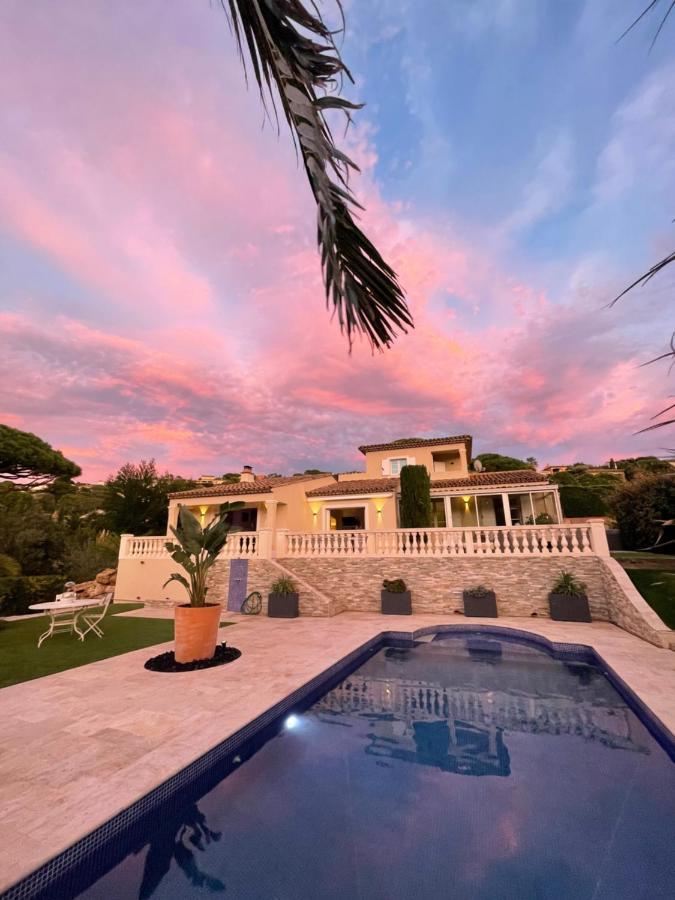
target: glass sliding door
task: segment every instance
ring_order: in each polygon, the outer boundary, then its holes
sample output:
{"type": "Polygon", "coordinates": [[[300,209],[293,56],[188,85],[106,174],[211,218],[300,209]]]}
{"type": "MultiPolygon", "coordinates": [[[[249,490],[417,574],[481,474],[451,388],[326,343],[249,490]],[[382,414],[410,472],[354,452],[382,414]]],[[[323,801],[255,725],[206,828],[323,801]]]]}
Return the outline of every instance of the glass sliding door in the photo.
{"type": "Polygon", "coordinates": [[[543,491],[531,493],[533,503],[535,524],[554,523],[558,523],[558,516],[553,492],[543,491]]]}
{"type": "Polygon", "coordinates": [[[504,511],[504,507],[501,494],[496,495],[477,495],[478,522],[482,526],[502,526],[506,523],[504,511]]]}
{"type": "Polygon", "coordinates": [[[509,501],[512,525],[518,525],[533,524],[534,520],[531,496],[528,492],[521,494],[509,494],[509,501]]]}
{"type": "Polygon", "coordinates": [[[445,502],[444,498],[432,498],[431,503],[432,511],[431,526],[437,528],[443,528],[447,527],[446,525],[445,502]]]}

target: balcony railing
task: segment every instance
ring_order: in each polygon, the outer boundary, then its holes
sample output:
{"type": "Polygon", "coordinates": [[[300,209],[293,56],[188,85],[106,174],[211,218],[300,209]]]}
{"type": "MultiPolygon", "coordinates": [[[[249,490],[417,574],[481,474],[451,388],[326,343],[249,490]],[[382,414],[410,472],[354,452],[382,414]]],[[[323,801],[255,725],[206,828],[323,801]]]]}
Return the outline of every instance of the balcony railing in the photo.
{"type": "Polygon", "coordinates": [[[284,547],[281,540],[277,549],[278,556],[297,557],[404,557],[409,558],[440,557],[488,556],[497,557],[607,555],[603,523],[598,531],[594,523],[577,525],[519,526],[506,526],[441,529],[402,529],[374,531],[287,532],[284,547]]]}
{"type": "MultiPolygon", "coordinates": [[[[397,557],[405,558],[520,557],[609,556],[603,520],[596,520],[574,525],[504,526],[443,529],[439,528],[413,529],[297,532],[280,529],[275,533],[264,529],[258,532],[239,532],[231,534],[220,555],[224,558],[316,557],[335,558],[397,557]]],[[[138,537],[123,534],[120,549],[120,559],[151,559],[170,558],[165,547],[166,536],[138,537]]]]}
{"type": "MultiPolygon", "coordinates": [[[[123,535],[121,541],[119,559],[130,559],[141,558],[145,559],[160,558],[170,558],[165,546],[166,542],[172,539],[165,536],[137,537],[130,535],[123,535]]],[[[258,532],[236,532],[229,535],[225,546],[221,552],[219,557],[228,558],[252,558],[259,555],[260,545],[260,538],[258,532]]]]}

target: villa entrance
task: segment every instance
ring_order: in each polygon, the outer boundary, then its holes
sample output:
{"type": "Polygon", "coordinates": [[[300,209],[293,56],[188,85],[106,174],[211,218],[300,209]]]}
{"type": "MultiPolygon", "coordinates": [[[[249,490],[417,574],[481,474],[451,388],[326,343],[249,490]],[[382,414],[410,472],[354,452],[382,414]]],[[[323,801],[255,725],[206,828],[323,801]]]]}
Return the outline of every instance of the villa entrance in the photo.
{"type": "Polygon", "coordinates": [[[239,531],[244,531],[253,532],[257,530],[257,515],[258,511],[255,507],[235,510],[228,513],[227,518],[230,524],[239,531]]]}
{"type": "Polygon", "coordinates": [[[327,513],[329,530],[362,530],[366,528],[365,517],[365,507],[360,507],[338,508],[327,509],[327,513]]]}

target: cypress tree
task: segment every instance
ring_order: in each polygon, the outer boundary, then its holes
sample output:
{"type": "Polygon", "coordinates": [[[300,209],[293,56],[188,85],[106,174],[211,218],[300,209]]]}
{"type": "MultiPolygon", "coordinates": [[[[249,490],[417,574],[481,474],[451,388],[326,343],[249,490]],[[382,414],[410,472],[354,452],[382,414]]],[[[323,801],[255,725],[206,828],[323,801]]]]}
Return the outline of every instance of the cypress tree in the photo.
{"type": "Polygon", "coordinates": [[[430,478],[425,466],[421,465],[409,465],[402,468],[400,475],[401,497],[401,528],[423,528],[430,527],[432,514],[430,491],[430,478]]]}

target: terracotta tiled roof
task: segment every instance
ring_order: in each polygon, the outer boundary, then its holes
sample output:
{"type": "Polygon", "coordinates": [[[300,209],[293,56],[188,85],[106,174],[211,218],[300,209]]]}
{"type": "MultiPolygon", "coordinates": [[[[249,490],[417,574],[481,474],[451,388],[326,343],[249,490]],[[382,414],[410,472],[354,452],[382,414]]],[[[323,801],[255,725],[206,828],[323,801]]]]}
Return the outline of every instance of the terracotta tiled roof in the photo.
{"type": "Polygon", "coordinates": [[[319,478],[325,478],[326,474],[310,475],[259,477],[252,482],[237,482],[209,487],[198,488],[185,491],[169,493],[169,498],[190,498],[216,496],[227,496],[247,494],[270,493],[276,488],[292,483],[313,480],[319,478]]]}
{"type": "Polygon", "coordinates": [[[336,483],[316,488],[306,492],[306,496],[326,496],[348,494],[361,494],[389,492],[396,490],[398,486],[398,478],[382,477],[383,478],[365,479],[336,482],[336,483]]]}
{"type": "MultiPolygon", "coordinates": [[[[531,469],[497,472],[490,472],[472,473],[467,477],[451,479],[432,480],[430,489],[462,489],[486,486],[505,486],[521,484],[547,484],[549,479],[531,469]]],[[[392,477],[381,477],[383,478],[365,479],[339,482],[325,486],[315,488],[306,492],[306,497],[333,496],[347,494],[361,494],[380,493],[398,491],[399,479],[392,477]]]]}
{"type": "Polygon", "coordinates": [[[358,449],[364,454],[371,451],[394,450],[419,447],[443,445],[450,443],[463,443],[466,445],[471,445],[472,437],[469,435],[461,435],[433,438],[418,438],[402,439],[387,443],[360,446],[358,449]]]}
{"type": "Polygon", "coordinates": [[[547,477],[531,469],[505,471],[472,473],[467,477],[454,479],[432,480],[431,485],[432,490],[436,488],[458,488],[482,486],[505,486],[517,484],[527,484],[534,483],[545,484],[549,483],[547,477]]]}

